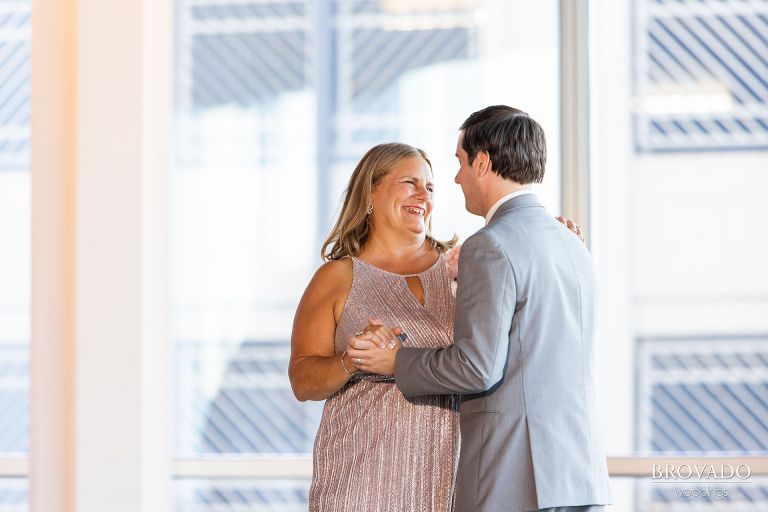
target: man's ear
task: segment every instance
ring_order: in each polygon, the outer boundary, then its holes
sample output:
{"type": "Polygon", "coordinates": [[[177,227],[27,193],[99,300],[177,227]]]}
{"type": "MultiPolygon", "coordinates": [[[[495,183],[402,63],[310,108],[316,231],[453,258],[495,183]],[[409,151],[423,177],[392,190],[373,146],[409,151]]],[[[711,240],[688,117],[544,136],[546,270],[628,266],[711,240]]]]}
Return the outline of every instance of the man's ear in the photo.
{"type": "Polygon", "coordinates": [[[475,157],[474,166],[476,170],[478,177],[482,177],[486,175],[490,171],[492,167],[490,157],[487,151],[478,151],[475,157]]]}

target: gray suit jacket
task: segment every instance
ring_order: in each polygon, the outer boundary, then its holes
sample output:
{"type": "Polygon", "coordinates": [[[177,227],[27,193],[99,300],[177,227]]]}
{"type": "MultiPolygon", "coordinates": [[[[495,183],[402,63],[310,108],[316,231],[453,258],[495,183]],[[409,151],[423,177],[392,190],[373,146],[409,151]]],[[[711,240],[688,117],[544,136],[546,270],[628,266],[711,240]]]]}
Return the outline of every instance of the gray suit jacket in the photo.
{"type": "Polygon", "coordinates": [[[596,295],[590,255],[581,241],[548,214],[534,195],[517,196],[502,204],[488,225],[465,241],[460,255],[454,345],[443,349],[401,348],[396,357],[395,383],[406,396],[430,394],[463,394],[460,415],[462,441],[456,490],[456,511],[528,511],[542,508],[610,503],[606,461],[598,432],[594,376],[594,341],[596,318],[596,295]]]}

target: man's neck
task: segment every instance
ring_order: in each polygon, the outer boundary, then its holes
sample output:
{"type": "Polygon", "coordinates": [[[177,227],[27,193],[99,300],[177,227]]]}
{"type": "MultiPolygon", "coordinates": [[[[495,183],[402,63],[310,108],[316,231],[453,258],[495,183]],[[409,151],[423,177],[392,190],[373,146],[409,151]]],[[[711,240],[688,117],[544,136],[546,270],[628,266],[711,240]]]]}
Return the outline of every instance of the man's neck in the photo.
{"type": "Polygon", "coordinates": [[[531,190],[531,184],[521,184],[507,180],[504,180],[497,185],[486,195],[486,199],[483,206],[484,216],[486,216],[489,211],[500,199],[509,194],[525,190],[531,190]]]}

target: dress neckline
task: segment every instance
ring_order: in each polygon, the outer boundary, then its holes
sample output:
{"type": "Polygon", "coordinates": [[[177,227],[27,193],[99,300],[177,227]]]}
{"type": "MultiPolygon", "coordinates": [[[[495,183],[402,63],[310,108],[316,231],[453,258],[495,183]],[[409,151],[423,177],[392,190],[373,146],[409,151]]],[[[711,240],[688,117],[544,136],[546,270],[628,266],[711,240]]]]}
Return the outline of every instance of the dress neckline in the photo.
{"type": "Polygon", "coordinates": [[[416,273],[404,274],[400,274],[388,271],[381,268],[367,261],[357,257],[351,256],[352,259],[358,261],[383,273],[403,278],[420,276],[426,274],[434,269],[441,262],[442,258],[442,253],[438,253],[438,255],[434,263],[424,270],[420,272],[416,273]]]}

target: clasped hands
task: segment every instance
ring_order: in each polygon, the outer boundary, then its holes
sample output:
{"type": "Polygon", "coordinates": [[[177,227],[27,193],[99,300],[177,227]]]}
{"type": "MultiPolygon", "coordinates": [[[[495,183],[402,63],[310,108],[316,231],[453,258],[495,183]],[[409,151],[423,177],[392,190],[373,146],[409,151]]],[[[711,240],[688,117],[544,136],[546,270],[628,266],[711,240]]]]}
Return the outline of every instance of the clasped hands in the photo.
{"type": "Polygon", "coordinates": [[[348,339],[347,353],[352,364],[360,371],[383,375],[394,375],[396,353],[402,346],[401,340],[404,335],[402,330],[398,327],[388,328],[384,326],[382,319],[370,318],[367,326],[348,339]]]}

